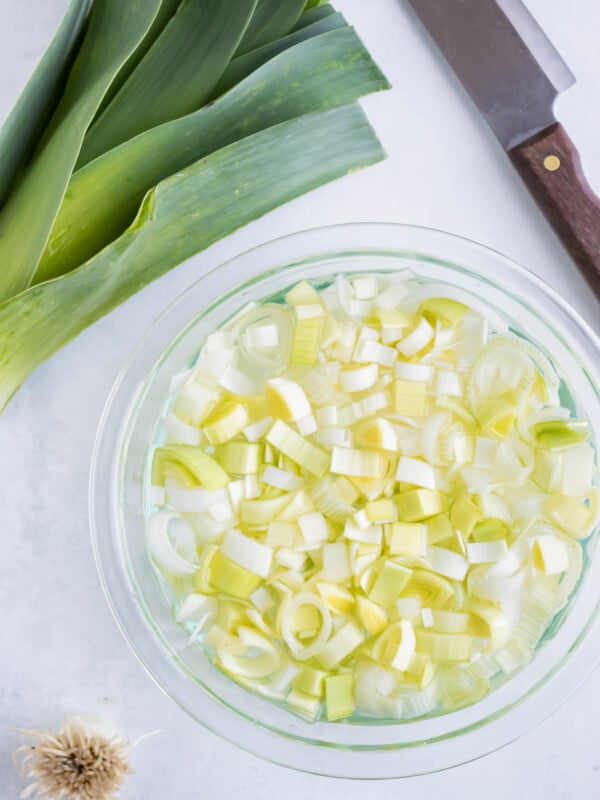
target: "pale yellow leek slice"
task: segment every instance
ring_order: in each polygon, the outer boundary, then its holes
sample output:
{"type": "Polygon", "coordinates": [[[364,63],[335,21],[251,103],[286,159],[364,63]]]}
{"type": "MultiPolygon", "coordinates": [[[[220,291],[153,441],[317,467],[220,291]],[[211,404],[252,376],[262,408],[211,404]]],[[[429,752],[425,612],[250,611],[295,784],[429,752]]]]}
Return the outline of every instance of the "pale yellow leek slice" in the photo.
{"type": "Polygon", "coordinates": [[[359,493],[345,477],[341,476],[332,481],[330,477],[326,476],[314,484],[310,491],[312,499],[319,511],[334,522],[343,524],[347,517],[351,516],[355,510],[352,504],[358,499],[359,493]]]}
{"type": "Polygon", "coordinates": [[[336,675],[330,676],[325,679],[325,705],[327,720],[332,721],[344,718],[349,716],[353,713],[355,708],[354,697],[354,678],[352,672],[347,672],[336,675]]]}
{"type": "Polygon", "coordinates": [[[281,626],[281,633],[293,656],[298,661],[308,660],[320,652],[329,638],[332,627],[331,616],[323,600],[310,592],[301,592],[295,595],[282,611],[281,626]],[[302,643],[292,630],[292,622],[295,612],[299,609],[307,605],[315,608],[321,616],[321,624],[318,632],[312,641],[307,644],[302,643]]]}
{"type": "Polygon", "coordinates": [[[548,497],[545,506],[545,511],[558,526],[567,532],[578,538],[587,538],[590,534],[594,517],[593,508],[580,499],[558,494],[548,497]]]}
{"type": "Polygon", "coordinates": [[[511,635],[511,626],[508,619],[498,608],[491,606],[478,605],[471,608],[471,625],[476,636],[480,636],[489,640],[488,649],[493,652],[497,651],[507,644],[511,635]]]}
{"type": "Polygon", "coordinates": [[[319,448],[314,445],[291,428],[281,420],[277,420],[266,436],[267,441],[286,456],[315,476],[320,477],[324,474],[329,464],[329,456],[319,448]]]}
{"type": "Polygon", "coordinates": [[[359,594],[356,598],[356,611],[357,617],[361,625],[369,634],[374,635],[378,634],[386,628],[388,623],[388,618],[386,610],[372,600],[359,594]]]}
{"type": "Polygon", "coordinates": [[[568,420],[552,420],[539,422],[531,427],[531,432],[540,446],[545,449],[552,451],[559,451],[585,442],[589,437],[589,426],[584,420],[570,419],[568,420]]]}
{"type": "Polygon", "coordinates": [[[269,524],[273,519],[278,517],[282,512],[293,500],[293,495],[285,494],[278,497],[267,499],[245,499],[240,502],[240,517],[242,522],[247,525],[258,528],[267,528],[269,524]]]}
{"type": "Polygon", "coordinates": [[[348,546],[344,541],[339,542],[324,544],[321,549],[323,569],[322,568],[323,575],[327,581],[334,582],[342,582],[348,580],[352,575],[352,570],[349,558],[348,546]]]}
{"type": "Polygon", "coordinates": [[[470,616],[468,613],[451,611],[436,609],[431,610],[432,627],[439,632],[452,634],[457,633],[467,633],[469,630],[470,616]]]}
{"type": "Polygon", "coordinates": [[[383,498],[378,500],[374,500],[367,503],[365,507],[366,516],[369,522],[374,524],[393,523],[397,518],[397,510],[396,505],[391,498],[383,498]]]}
{"type": "Polygon", "coordinates": [[[448,513],[442,513],[429,518],[426,523],[427,533],[427,540],[429,544],[436,544],[447,539],[453,535],[453,529],[448,513]]]}
{"type": "Polygon", "coordinates": [[[385,461],[382,454],[377,451],[365,450],[360,450],[342,447],[334,447],[331,460],[331,469],[333,473],[350,477],[359,478],[380,478],[385,471],[385,461]]]}
{"type": "Polygon", "coordinates": [[[395,379],[393,383],[393,406],[395,413],[404,416],[420,418],[424,417],[426,411],[428,391],[427,383],[423,382],[401,379],[395,379]]]}
{"type": "Polygon", "coordinates": [[[308,281],[304,280],[298,283],[290,290],[286,293],[285,298],[287,304],[294,307],[298,306],[320,304],[323,302],[319,293],[308,281]]]}
{"type": "Polygon", "coordinates": [[[395,495],[395,499],[398,511],[398,520],[406,522],[421,522],[437,515],[445,511],[446,502],[440,492],[426,489],[414,489],[395,495]]]}
{"type": "Polygon", "coordinates": [[[554,615],[558,605],[555,593],[541,584],[536,582],[522,606],[521,615],[515,628],[515,637],[531,650],[535,649],[554,615]]]}
{"type": "Polygon", "coordinates": [[[382,565],[376,576],[369,593],[369,598],[375,603],[390,607],[394,606],[395,602],[409,581],[411,574],[411,570],[390,560],[385,560],[382,565]]]}
{"type": "Polygon", "coordinates": [[[202,429],[210,444],[215,445],[225,442],[233,438],[238,434],[249,424],[250,420],[245,407],[241,403],[231,400],[226,400],[213,409],[203,422],[202,429]]]}
{"type": "Polygon", "coordinates": [[[469,497],[465,496],[460,496],[452,505],[450,511],[450,521],[453,527],[461,533],[463,537],[468,538],[475,527],[481,519],[483,515],[479,508],[475,505],[469,497]]]}
{"type": "Polygon", "coordinates": [[[356,598],[352,592],[339,585],[321,581],[316,583],[318,591],[332,614],[345,616],[352,613],[356,602],[356,598]]]}
{"type": "Polygon", "coordinates": [[[152,469],[154,485],[163,485],[165,473],[169,468],[176,467],[188,474],[192,478],[193,482],[203,487],[209,491],[214,491],[227,485],[231,479],[225,470],[212,458],[199,447],[187,445],[167,445],[154,451],[152,469]]]}
{"type": "Polygon", "coordinates": [[[267,413],[274,418],[281,419],[286,422],[293,422],[311,414],[311,406],[302,387],[294,381],[281,378],[273,378],[265,383],[265,396],[267,413]]]}
{"type": "Polygon", "coordinates": [[[448,634],[436,632],[429,630],[417,631],[416,637],[418,651],[429,656],[433,662],[465,662],[470,660],[472,649],[472,636],[465,634],[448,634]]]}
{"type": "Polygon", "coordinates": [[[230,475],[250,475],[257,474],[264,455],[264,447],[262,444],[239,441],[229,441],[215,449],[215,458],[230,475]]]}
{"type": "Polygon", "coordinates": [[[320,344],[323,326],[323,321],[322,317],[315,316],[303,319],[297,319],[295,323],[290,360],[291,364],[312,366],[316,363],[320,344]]]}
{"type": "Polygon", "coordinates": [[[208,575],[211,584],[221,591],[234,597],[246,599],[261,585],[261,578],[230,559],[217,550],[213,555],[208,566],[208,575]]]}
{"type": "Polygon", "coordinates": [[[463,319],[468,309],[466,305],[458,301],[448,298],[442,297],[425,299],[419,306],[418,313],[425,317],[432,325],[439,321],[450,326],[458,325],[463,319]]]}
{"type": "Polygon", "coordinates": [[[329,675],[329,673],[313,667],[305,666],[298,673],[293,682],[294,688],[301,692],[317,698],[322,698],[325,693],[325,680],[329,675]]]}
{"type": "Polygon", "coordinates": [[[380,418],[362,421],[356,428],[353,433],[355,442],[360,445],[369,449],[382,450],[397,452],[399,447],[397,435],[392,424],[387,420],[380,418]]]}
{"type": "Polygon", "coordinates": [[[427,608],[438,608],[443,606],[454,595],[454,589],[451,583],[441,576],[425,570],[419,569],[413,569],[409,580],[402,593],[402,597],[413,597],[418,599],[422,607],[427,608]]]}
{"type": "Polygon", "coordinates": [[[416,647],[416,637],[411,622],[405,619],[388,627],[385,632],[380,635],[373,648],[373,657],[378,663],[389,665],[401,672],[407,670],[414,656],[416,647]]]}
{"type": "Polygon", "coordinates": [[[274,550],[265,545],[235,529],[230,529],[227,533],[221,546],[221,554],[240,565],[245,569],[262,578],[267,578],[270,573],[274,550]]]}
{"type": "Polygon", "coordinates": [[[352,654],[365,640],[365,635],[354,621],[350,621],[334,634],[324,647],[319,650],[316,655],[317,660],[324,669],[330,670],[336,667],[352,654]]]}
{"type": "Polygon", "coordinates": [[[286,701],[288,706],[300,716],[313,723],[317,718],[321,710],[321,703],[320,699],[311,695],[294,688],[287,694],[286,701]]]}
{"type": "Polygon", "coordinates": [[[231,600],[221,600],[218,605],[216,622],[221,628],[229,633],[236,632],[239,626],[249,622],[246,613],[248,609],[239,603],[231,600]]]}
{"type": "Polygon", "coordinates": [[[489,682],[471,667],[455,667],[443,673],[441,680],[441,693],[442,705],[446,711],[453,711],[463,708],[480,700],[489,691],[489,682]]]}

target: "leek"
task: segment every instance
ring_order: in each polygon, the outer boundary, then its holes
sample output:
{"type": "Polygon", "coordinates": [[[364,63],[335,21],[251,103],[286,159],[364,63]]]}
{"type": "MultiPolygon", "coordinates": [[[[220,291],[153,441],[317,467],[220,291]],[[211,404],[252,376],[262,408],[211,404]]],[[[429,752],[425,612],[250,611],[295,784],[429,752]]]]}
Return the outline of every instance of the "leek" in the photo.
{"type": "Polygon", "coordinates": [[[303,114],[349,103],[370,92],[385,88],[387,83],[352,29],[346,28],[307,41],[272,59],[213,104],[194,113],[150,130],[96,159],[73,176],[34,281],[39,283],[67,272],[85,261],[122,233],[133,218],[146,192],[163,179],[224,146],[271,126],[303,114]]]}
{"type": "Polygon", "coordinates": [[[23,169],[52,114],[60,94],[61,85],[72,61],[74,60],[88,15],[92,0],[72,0],[59,29],[57,33],[14,108],[0,131],[0,209],[17,178],[23,169]]]}
{"type": "Polygon", "coordinates": [[[276,40],[236,58],[231,61],[213,90],[212,98],[216,99],[240,82],[250,74],[280,53],[306,40],[335,29],[345,27],[347,23],[342,14],[336,13],[331,8],[331,13],[313,21],[284,37],[276,40]]]}
{"type": "Polygon", "coordinates": [[[303,667],[293,681],[293,686],[298,690],[314,697],[321,698],[325,691],[325,680],[328,676],[328,673],[313,667],[303,667]]]}
{"type": "Polygon", "coordinates": [[[87,133],[77,164],[82,166],[115,147],[156,126],[194,111],[205,103],[233,55],[253,15],[257,0],[182,0],[181,4],[137,67],[87,133]]]}
{"type": "Polygon", "coordinates": [[[210,563],[208,570],[210,583],[219,590],[234,597],[245,599],[251,596],[261,584],[261,578],[257,575],[223,555],[220,551],[216,551],[210,563]]]}
{"type": "Polygon", "coordinates": [[[93,5],[87,30],[60,101],[22,176],[0,212],[0,262],[4,264],[0,279],[0,301],[8,299],[27,287],[35,271],[61,203],[87,129],[114,78],[148,31],[160,7],[160,0],[144,0],[124,4],[119,0],[96,0],[93,5]]]}
{"type": "Polygon", "coordinates": [[[0,409],[32,370],[86,327],[119,304],[145,284],[155,279],[172,267],[250,221],[289,200],[357,168],[381,160],[382,151],[360,108],[347,106],[293,120],[246,138],[215,153],[165,181],[147,194],[135,221],[122,236],[81,267],[70,274],[37,286],[0,305],[0,409]],[[204,197],[203,207],[198,207],[198,196],[204,197]]]}

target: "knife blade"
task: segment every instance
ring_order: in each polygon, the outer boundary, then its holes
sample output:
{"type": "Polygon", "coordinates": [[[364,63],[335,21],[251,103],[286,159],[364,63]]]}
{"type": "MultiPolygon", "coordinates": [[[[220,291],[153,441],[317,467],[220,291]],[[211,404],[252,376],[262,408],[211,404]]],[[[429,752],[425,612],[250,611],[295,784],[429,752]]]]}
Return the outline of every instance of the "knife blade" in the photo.
{"type": "Polygon", "coordinates": [[[554,114],[554,105],[558,95],[575,82],[575,77],[543,31],[520,0],[407,0],[493,131],[596,295],[600,300],[600,202],[585,180],[577,150],[554,114]]]}

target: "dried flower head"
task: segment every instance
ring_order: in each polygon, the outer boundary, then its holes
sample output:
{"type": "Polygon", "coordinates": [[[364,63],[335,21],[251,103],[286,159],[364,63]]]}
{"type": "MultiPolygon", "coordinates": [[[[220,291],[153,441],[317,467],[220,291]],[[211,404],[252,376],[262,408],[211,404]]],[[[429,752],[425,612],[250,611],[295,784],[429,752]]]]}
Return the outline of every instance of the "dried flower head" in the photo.
{"type": "Polygon", "coordinates": [[[20,797],[33,796],[42,800],[114,800],[127,775],[132,772],[129,764],[130,744],[113,731],[109,731],[95,719],[87,719],[83,717],[73,717],[66,719],[62,732],[54,733],[43,730],[21,731],[34,741],[16,750],[15,757],[24,778],[34,780],[24,791],[20,797]]]}

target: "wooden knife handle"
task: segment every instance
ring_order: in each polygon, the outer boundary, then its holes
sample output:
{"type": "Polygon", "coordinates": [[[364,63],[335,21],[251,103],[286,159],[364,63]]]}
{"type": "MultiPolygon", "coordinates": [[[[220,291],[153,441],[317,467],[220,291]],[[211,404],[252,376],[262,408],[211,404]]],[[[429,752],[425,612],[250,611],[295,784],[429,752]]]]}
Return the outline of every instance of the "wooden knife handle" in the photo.
{"type": "Polygon", "coordinates": [[[600,301],[600,201],[593,192],[583,173],[580,157],[573,143],[562,126],[557,123],[509,151],[511,159],[539,205],[600,301]]]}

